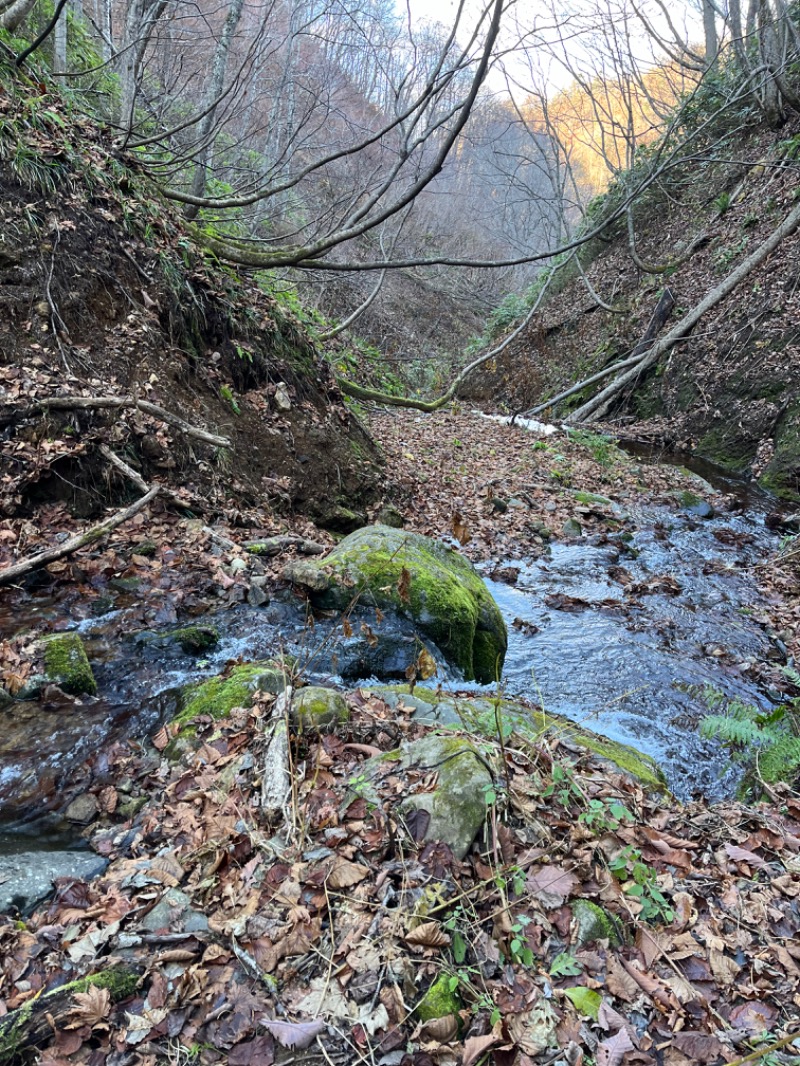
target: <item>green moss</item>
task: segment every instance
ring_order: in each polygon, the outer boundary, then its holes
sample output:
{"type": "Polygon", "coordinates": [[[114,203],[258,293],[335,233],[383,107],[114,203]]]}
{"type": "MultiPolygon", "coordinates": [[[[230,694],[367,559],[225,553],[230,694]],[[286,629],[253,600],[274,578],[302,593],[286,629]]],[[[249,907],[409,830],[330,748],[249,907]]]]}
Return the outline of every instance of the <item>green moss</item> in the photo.
{"type": "Polygon", "coordinates": [[[775,435],[775,452],[763,475],[759,480],[761,485],[779,497],[791,502],[800,501],[800,405],[794,405],[781,420],[775,435]]]}
{"type": "Polygon", "coordinates": [[[577,945],[582,945],[606,938],[612,946],[619,946],[622,942],[622,933],[617,921],[602,908],[589,900],[579,899],[571,907],[573,923],[572,942],[577,945]]]}
{"type": "Polygon", "coordinates": [[[184,651],[190,654],[199,654],[217,645],[219,641],[219,632],[214,626],[192,625],[175,630],[168,634],[170,638],[178,643],[184,651]]]}
{"type": "Polygon", "coordinates": [[[451,978],[443,974],[432,984],[415,1009],[415,1013],[419,1020],[423,1022],[452,1015],[457,1016],[463,1005],[455,991],[451,987],[451,978]]]}
{"type": "Polygon", "coordinates": [[[46,639],[44,655],[46,673],[49,680],[56,684],[66,692],[75,695],[89,694],[95,695],[98,689],[80,636],[74,633],[54,635],[46,639]]]}
{"type": "Polygon", "coordinates": [[[136,992],[141,976],[125,968],[118,967],[82,978],[45,992],[40,996],[34,996],[21,1007],[0,1019],[0,1064],[18,1061],[25,1044],[35,1007],[37,1015],[47,1008],[47,1000],[60,1004],[79,993],[85,993],[91,988],[107,989],[113,1002],[117,1002],[136,992]]]}
{"type": "MultiPolygon", "coordinates": [[[[452,713],[443,715],[444,720],[451,720],[467,729],[492,739],[497,736],[499,716],[501,726],[513,729],[525,736],[538,740],[548,734],[555,734],[613,764],[620,770],[641,783],[649,791],[668,793],[663,773],[655,760],[630,746],[599,735],[563,717],[527,707],[513,700],[459,697],[417,686],[413,689],[413,697],[430,705],[432,713],[438,708],[449,709],[452,713]]],[[[387,698],[411,695],[410,687],[405,685],[373,687],[372,691],[387,698]]]]}
{"type": "MultiPolygon", "coordinates": [[[[304,570],[316,573],[331,572],[335,579],[327,590],[318,592],[320,606],[343,610],[354,600],[391,609],[412,618],[420,627],[464,673],[466,679],[492,683],[501,672],[507,646],[507,633],[502,616],[478,573],[464,557],[432,539],[385,526],[375,525],[360,530],[348,537],[323,561],[303,564],[304,570]],[[400,588],[404,569],[411,576],[406,599],[401,595],[400,588]]],[[[294,579],[303,581],[302,575],[296,570],[294,579]]]]}
{"type": "Polygon", "coordinates": [[[689,491],[685,490],[680,492],[678,499],[681,507],[686,508],[696,507],[704,502],[699,496],[689,491]]]}
{"type": "Polygon", "coordinates": [[[700,439],[697,446],[697,454],[712,461],[723,468],[738,472],[745,470],[752,458],[752,449],[737,435],[736,426],[732,427],[726,424],[709,430],[700,439]]]}
{"type": "Polygon", "coordinates": [[[589,492],[581,491],[575,491],[573,494],[577,502],[587,506],[609,506],[613,503],[609,498],[589,492]]]}
{"type": "Polygon", "coordinates": [[[254,691],[279,692],[284,690],[289,670],[284,668],[281,663],[271,660],[264,660],[238,666],[226,677],[216,677],[189,687],[186,693],[184,707],[174,720],[182,727],[198,716],[209,716],[215,720],[226,717],[234,707],[249,706],[254,691]]]}
{"type": "Polygon", "coordinates": [[[346,723],[349,718],[349,709],[341,694],[331,689],[311,686],[300,690],[293,699],[292,712],[301,728],[323,729],[346,723]]]}

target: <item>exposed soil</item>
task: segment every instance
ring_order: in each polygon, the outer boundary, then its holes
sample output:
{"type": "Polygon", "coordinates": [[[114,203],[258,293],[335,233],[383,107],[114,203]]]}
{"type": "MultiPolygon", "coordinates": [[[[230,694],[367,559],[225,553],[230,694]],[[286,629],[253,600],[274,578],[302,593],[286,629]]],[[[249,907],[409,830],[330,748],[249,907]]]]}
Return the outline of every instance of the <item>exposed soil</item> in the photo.
{"type": "Polygon", "coordinates": [[[74,513],[87,517],[137,492],[97,454],[97,444],[107,443],[149,480],[158,479],[181,491],[191,510],[212,515],[235,509],[323,514],[340,500],[357,507],[376,495],[378,458],[370,438],[342,402],[327,364],[301,327],[250,279],[206,262],[175,212],[137,170],[134,158],[114,155],[88,124],[73,123],[65,138],[63,106],[57,98],[0,95],[0,144],[15,145],[17,165],[3,164],[0,180],[0,394],[2,408],[4,481],[0,508],[5,515],[32,515],[43,501],[63,500],[74,513]],[[27,413],[27,405],[54,395],[134,395],[162,406],[191,424],[230,439],[229,449],[201,444],[141,412],[65,412],[45,418],[27,413]]]}

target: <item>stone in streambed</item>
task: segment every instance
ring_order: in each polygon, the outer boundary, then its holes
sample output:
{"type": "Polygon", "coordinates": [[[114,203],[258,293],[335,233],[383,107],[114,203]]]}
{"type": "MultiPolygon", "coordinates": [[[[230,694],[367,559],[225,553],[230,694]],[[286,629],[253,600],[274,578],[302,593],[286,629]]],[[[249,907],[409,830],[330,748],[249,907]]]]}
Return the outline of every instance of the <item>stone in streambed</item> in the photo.
{"type": "Polygon", "coordinates": [[[334,690],[322,687],[310,686],[296,692],[292,701],[292,718],[301,728],[320,729],[327,729],[347,722],[349,718],[349,709],[342,695],[334,690]]]}
{"type": "Polygon", "coordinates": [[[89,851],[65,850],[61,851],[25,851],[9,854],[0,854],[0,913],[7,913],[15,909],[26,915],[52,893],[54,880],[61,877],[72,877],[83,880],[88,880],[103,873],[108,864],[107,860],[89,851]]]}
{"type": "Polygon", "coordinates": [[[467,559],[434,539],[376,524],[359,530],[343,540],[324,560],[289,564],[284,573],[292,582],[306,588],[316,606],[344,611],[353,602],[392,611],[412,619],[422,633],[431,639],[468,680],[491,683],[500,677],[507,646],[507,631],[501,614],[477,571],[467,559]]]}
{"type": "Polygon", "coordinates": [[[47,637],[44,642],[44,653],[45,669],[47,681],[58,686],[65,692],[77,696],[86,694],[95,695],[98,689],[80,636],[76,633],[65,633],[47,637]]]}

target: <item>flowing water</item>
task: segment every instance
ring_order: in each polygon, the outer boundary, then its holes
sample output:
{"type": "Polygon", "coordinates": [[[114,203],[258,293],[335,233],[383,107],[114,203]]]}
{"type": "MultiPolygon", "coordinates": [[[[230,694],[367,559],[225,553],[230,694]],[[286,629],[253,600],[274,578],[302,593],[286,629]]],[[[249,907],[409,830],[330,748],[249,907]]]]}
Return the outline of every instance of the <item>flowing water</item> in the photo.
{"type": "MultiPolygon", "coordinates": [[[[699,521],[684,513],[649,506],[632,515],[638,530],[629,542],[619,535],[554,545],[548,555],[519,568],[517,584],[487,582],[508,623],[510,643],[503,680],[506,694],[525,697],[657,757],[678,797],[698,791],[715,798],[733,792],[737,779],[720,747],[699,737],[695,726],[707,709],[699,693],[704,685],[766,708],[770,697],[756,684],[753,664],[779,654],[751,613],[760,602],[752,567],[772,550],[776,539],[766,530],[758,499],[745,498],[746,510],[699,521]]],[[[221,632],[221,643],[203,662],[136,637],[142,623],[134,592],[118,597],[114,611],[95,619],[80,602],[55,604],[42,592],[0,612],[0,638],[59,622],[82,633],[102,697],[79,706],[20,702],[5,710],[0,745],[0,821],[8,825],[59,807],[67,780],[89,759],[96,780],[109,767],[108,748],[117,741],[147,737],[179,707],[179,691],[187,682],[219,673],[228,660],[262,658],[284,651],[297,656],[306,673],[318,680],[344,679],[351,684],[374,673],[401,679],[415,647],[410,626],[394,619],[388,654],[377,666],[366,639],[358,635],[343,641],[336,618],[317,620],[312,629],[299,602],[291,598],[262,608],[236,607],[193,621],[214,623],[221,632]]],[[[445,685],[465,687],[452,673],[439,678],[445,685]]],[[[380,627],[384,650],[389,621],[380,627]]],[[[375,626],[374,616],[365,611],[364,621],[375,626]]]]}

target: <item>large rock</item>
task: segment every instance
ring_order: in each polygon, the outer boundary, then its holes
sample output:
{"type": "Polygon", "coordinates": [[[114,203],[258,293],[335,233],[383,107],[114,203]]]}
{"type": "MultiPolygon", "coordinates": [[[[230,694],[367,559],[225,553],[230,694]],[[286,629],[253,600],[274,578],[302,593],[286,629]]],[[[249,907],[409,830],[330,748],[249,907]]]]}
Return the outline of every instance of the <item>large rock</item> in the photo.
{"type": "Polygon", "coordinates": [[[427,773],[437,774],[435,789],[409,793],[400,803],[400,811],[406,818],[417,812],[425,812],[430,819],[423,837],[424,841],[444,841],[459,860],[464,857],[485,822],[487,807],[486,794],[492,788],[493,780],[485,759],[471,742],[462,737],[431,734],[385,755],[368,760],[363,767],[364,777],[373,784],[390,771],[404,781],[411,780],[405,772],[413,769],[421,772],[412,779],[420,782],[427,773]]]}
{"type": "Polygon", "coordinates": [[[537,741],[549,734],[562,744],[591,752],[601,760],[613,763],[616,768],[641,784],[649,791],[667,793],[664,774],[654,759],[630,746],[600,735],[561,716],[530,707],[513,700],[489,698],[478,696],[460,696],[418,685],[411,691],[408,685],[377,685],[370,690],[394,708],[399,704],[412,708],[415,722],[431,726],[453,727],[493,738],[497,736],[498,720],[505,730],[510,728],[537,741]]]}
{"type": "Polygon", "coordinates": [[[48,898],[53,890],[53,882],[56,878],[67,877],[88,880],[102,873],[108,865],[108,861],[90,851],[72,850],[37,851],[32,850],[6,854],[0,853],[0,915],[15,910],[28,915],[37,904],[48,898]]]}
{"type": "Polygon", "coordinates": [[[499,679],[507,647],[507,632],[501,613],[476,570],[463,556],[430,538],[381,525],[374,525],[359,530],[344,539],[325,560],[288,565],[285,572],[289,579],[307,589],[314,603],[320,607],[343,610],[354,602],[392,610],[411,619],[463,673],[465,678],[487,684],[499,679]]]}

